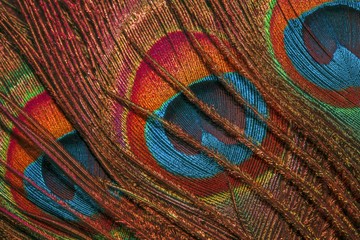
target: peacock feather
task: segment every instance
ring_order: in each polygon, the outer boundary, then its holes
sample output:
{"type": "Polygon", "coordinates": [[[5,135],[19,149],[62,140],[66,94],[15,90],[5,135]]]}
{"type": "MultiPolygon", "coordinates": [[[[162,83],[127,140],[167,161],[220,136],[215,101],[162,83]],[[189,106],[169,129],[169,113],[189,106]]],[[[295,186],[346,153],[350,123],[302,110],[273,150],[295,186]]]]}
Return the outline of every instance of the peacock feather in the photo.
{"type": "Polygon", "coordinates": [[[5,239],[329,239],[359,239],[360,213],[360,34],[360,2],[340,0],[239,0],[97,0],[0,0],[0,238],[5,239]]]}

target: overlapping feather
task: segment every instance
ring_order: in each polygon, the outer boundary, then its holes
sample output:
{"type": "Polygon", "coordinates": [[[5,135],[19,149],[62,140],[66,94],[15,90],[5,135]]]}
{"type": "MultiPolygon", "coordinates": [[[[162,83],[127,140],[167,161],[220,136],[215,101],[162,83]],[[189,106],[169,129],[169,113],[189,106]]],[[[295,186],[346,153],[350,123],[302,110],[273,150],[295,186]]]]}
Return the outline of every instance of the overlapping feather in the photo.
{"type": "Polygon", "coordinates": [[[352,69],[359,64],[357,31],[360,27],[358,17],[360,4],[356,1],[333,1],[313,0],[299,3],[291,0],[265,1],[169,1],[69,1],[24,0],[0,2],[1,75],[0,102],[1,203],[2,233],[5,237],[71,239],[103,238],[108,239],[264,239],[357,239],[359,235],[359,121],[360,97],[357,71],[352,69]],[[318,60],[330,56],[326,40],[331,37],[337,44],[331,66],[318,60]],[[348,29],[340,31],[336,23],[344,16],[349,16],[348,29]],[[326,20],[330,23],[325,30],[319,29],[326,20]],[[332,30],[337,34],[323,36],[332,30]]]}

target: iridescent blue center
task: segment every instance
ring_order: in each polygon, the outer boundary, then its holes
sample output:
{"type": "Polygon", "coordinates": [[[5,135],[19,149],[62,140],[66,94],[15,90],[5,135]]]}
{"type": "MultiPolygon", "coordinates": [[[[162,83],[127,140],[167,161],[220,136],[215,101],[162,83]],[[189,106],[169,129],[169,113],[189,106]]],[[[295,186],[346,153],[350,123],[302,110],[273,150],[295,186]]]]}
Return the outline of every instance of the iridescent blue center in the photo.
{"type": "Polygon", "coordinates": [[[293,64],[299,73],[303,75],[307,80],[322,88],[330,90],[341,90],[350,87],[360,87],[360,3],[345,1],[336,1],[331,3],[325,4],[304,13],[298,18],[289,21],[289,23],[284,32],[285,49],[293,64]]]}
{"type": "MultiPolygon", "coordinates": [[[[153,113],[158,116],[181,127],[187,133],[207,147],[218,152],[228,159],[232,164],[240,164],[251,157],[252,153],[247,147],[237,141],[226,133],[203,114],[180,93],[169,99],[158,109],[153,113]]],[[[159,121],[153,118],[149,118],[146,123],[145,132],[146,143],[150,151],[159,164],[168,171],[174,174],[192,178],[206,178],[211,177],[221,172],[222,168],[212,159],[208,157],[185,142],[175,137],[167,131],[159,121]]],[[[230,96],[219,82],[216,76],[211,75],[197,81],[189,86],[196,96],[205,103],[211,106],[223,117],[240,128],[245,130],[245,135],[256,144],[260,144],[265,137],[266,131],[266,125],[262,122],[256,119],[253,112],[249,109],[236,103],[232,96],[230,96]]],[[[252,83],[237,73],[225,73],[224,77],[248,103],[255,107],[265,118],[268,114],[265,102],[252,83]]]]}
{"type": "MultiPolygon", "coordinates": [[[[74,210],[82,214],[89,216],[93,215],[99,212],[100,210],[96,203],[92,200],[90,196],[83,191],[80,187],[73,183],[57,165],[46,155],[41,155],[38,159],[29,165],[25,170],[24,174],[41,188],[58,199],[62,200],[69,204],[74,210]]],[[[102,178],[106,177],[105,173],[89,150],[85,143],[75,130],[59,138],[58,141],[91,175],[102,178]]],[[[74,220],[78,219],[74,215],[30,184],[26,181],[24,181],[24,186],[29,200],[31,201],[44,210],[58,217],[68,220],[74,220]]]]}

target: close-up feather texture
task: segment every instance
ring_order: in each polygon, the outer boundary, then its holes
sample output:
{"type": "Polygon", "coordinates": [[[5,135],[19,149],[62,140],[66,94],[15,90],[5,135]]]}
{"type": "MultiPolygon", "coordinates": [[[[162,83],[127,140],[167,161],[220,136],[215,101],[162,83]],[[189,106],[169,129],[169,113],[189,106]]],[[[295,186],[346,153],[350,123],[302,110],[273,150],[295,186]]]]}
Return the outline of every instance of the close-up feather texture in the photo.
{"type": "Polygon", "coordinates": [[[360,239],[360,1],[351,0],[59,0],[0,0],[0,239],[287,239],[360,239]]]}

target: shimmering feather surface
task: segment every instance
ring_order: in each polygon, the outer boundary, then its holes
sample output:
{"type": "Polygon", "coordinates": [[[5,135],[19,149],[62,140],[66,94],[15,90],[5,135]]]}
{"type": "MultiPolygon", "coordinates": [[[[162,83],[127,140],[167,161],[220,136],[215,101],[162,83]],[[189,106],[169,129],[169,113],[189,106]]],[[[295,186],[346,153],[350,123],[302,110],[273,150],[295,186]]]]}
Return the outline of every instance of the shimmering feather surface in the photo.
{"type": "Polygon", "coordinates": [[[360,63],[360,5],[358,1],[290,0],[227,1],[157,0],[78,1],[62,0],[53,1],[33,0],[13,1],[3,0],[0,4],[0,221],[0,237],[7,239],[309,239],[358,239],[359,235],[360,85],[359,71],[360,63]]]}

